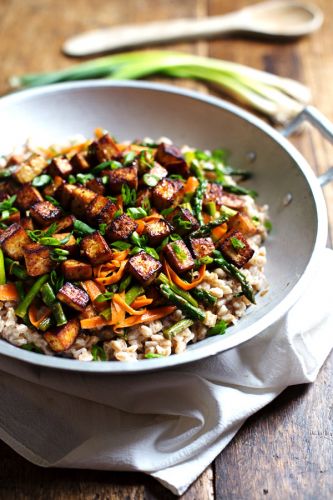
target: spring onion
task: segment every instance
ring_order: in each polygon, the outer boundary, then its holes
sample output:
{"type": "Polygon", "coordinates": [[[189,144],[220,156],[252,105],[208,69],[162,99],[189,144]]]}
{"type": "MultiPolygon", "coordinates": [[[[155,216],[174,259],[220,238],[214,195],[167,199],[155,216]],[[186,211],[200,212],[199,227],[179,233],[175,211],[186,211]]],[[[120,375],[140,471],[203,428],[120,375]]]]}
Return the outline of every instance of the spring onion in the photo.
{"type": "Polygon", "coordinates": [[[0,285],[2,285],[6,284],[6,279],[5,262],[4,257],[2,249],[0,249],[0,285]]]}
{"type": "Polygon", "coordinates": [[[302,110],[304,106],[309,103],[311,96],[308,88],[295,80],[280,77],[270,73],[254,69],[247,66],[227,61],[188,54],[180,52],[164,50],[152,50],[150,51],[127,52],[95,59],[69,67],[59,71],[42,73],[29,74],[11,77],[9,83],[13,88],[38,86],[62,81],[77,80],[92,78],[135,79],[151,76],[157,73],[173,78],[191,78],[200,80],[221,88],[224,93],[268,116],[277,123],[286,123],[302,110]]]}
{"type": "Polygon", "coordinates": [[[27,293],[23,300],[21,301],[15,311],[16,315],[23,319],[27,313],[29,307],[36,296],[39,292],[42,286],[47,282],[49,278],[49,274],[46,274],[37,279],[30,289],[27,293]]]}

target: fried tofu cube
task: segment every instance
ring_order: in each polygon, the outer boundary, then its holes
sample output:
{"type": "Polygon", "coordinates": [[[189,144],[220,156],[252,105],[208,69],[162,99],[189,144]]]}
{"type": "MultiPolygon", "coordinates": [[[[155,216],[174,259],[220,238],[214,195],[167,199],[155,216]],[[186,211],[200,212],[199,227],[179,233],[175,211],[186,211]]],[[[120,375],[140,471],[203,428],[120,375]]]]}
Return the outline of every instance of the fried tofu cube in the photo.
{"type": "Polygon", "coordinates": [[[77,188],[77,186],[65,183],[62,183],[56,190],[54,193],[54,197],[58,200],[60,204],[65,210],[69,209],[72,199],[73,194],[77,188]]]}
{"type": "Polygon", "coordinates": [[[136,201],[136,206],[139,207],[143,207],[143,208],[148,204],[150,204],[151,196],[151,189],[147,188],[139,191],[138,190],[136,201]]]}
{"type": "Polygon", "coordinates": [[[95,199],[97,195],[92,191],[84,187],[76,187],[72,194],[71,209],[75,216],[81,218],[85,217],[87,213],[87,209],[90,203],[95,199]]]}
{"type": "Polygon", "coordinates": [[[105,193],[105,187],[103,183],[101,178],[96,178],[88,181],[85,185],[86,187],[97,194],[102,195],[106,194],[105,193]]]}
{"type": "Polygon", "coordinates": [[[72,229],[75,221],[76,219],[74,215],[68,215],[57,221],[57,233],[64,231],[68,230],[67,231],[72,229]]]}
{"type": "Polygon", "coordinates": [[[92,142],[89,146],[87,155],[88,161],[91,166],[95,166],[106,161],[118,158],[120,155],[120,151],[115,142],[108,134],[105,134],[97,141],[92,142]]]}
{"type": "Polygon", "coordinates": [[[43,156],[36,154],[32,154],[30,158],[23,163],[21,163],[13,175],[16,180],[20,183],[23,184],[31,182],[35,177],[40,175],[47,166],[47,160],[43,156]]]}
{"type": "Polygon", "coordinates": [[[112,258],[112,252],[110,248],[105,240],[98,230],[94,232],[94,233],[86,236],[82,239],[80,244],[81,250],[83,254],[93,265],[97,265],[102,264],[108,261],[112,258]]]}
{"type": "Polygon", "coordinates": [[[60,245],[59,248],[68,251],[70,256],[75,256],[77,253],[79,249],[78,245],[74,236],[70,233],[61,233],[57,234],[53,234],[52,237],[55,238],[60,242],[65,239],[70,238],[66,242],[60,245]]]}
{"type": "Polygon", "coordinates": [[[73,318],[68,321],[65,325],[54,330],[50,330],[44,334],[44,338],[48,343],[50,348],[55,352],[61,352],[65,351],[71,347],[79,334],[80,330],[80,322],[78,318],[73,318]]]}
{"type": "Polygon", "coordinates": [[[67,280],[73,281],[88,280],[93,277],[93,272],[92,267],[90,264],[72,259],[70,259],[62,263],[61,268],[62,273],[67,280]]]}
{"type": "Polygon", "coordinates": [[[188,248],[183,240],[177,240],[164,246],[163,250],[170,265],[180,274],[190,270],[194,267],[195,263],[193,258],[188,248]]]}
{"type": "Polygon", "coordinates": [[[130,189],[134,189],[137,190],[138,186],[138,170],[137,166],[130,166],[128,167],[123,167],[105,172],[109,179],[109,189],[112,194],[117,194],[121,193],[121,189],[124,184],[128,185],[130,189]]]}
{"type": "Polygon", "coordinates": [[[174,179],[164,178],[153,188],[152,193],[152,200],[153,204],[157,209],[162,210],[171,207],[172,205],[176,205],[180,198],[181,192],[183,187],[182,183],[174,179]]]}
{"type": "Polygon", "coordinates": [[[24,230],[34,230],[34,226],[33,221],[30,217],[25,217],[20,220],[20,224],[24,230]]]}
{"type": "Polygon", "coordinates": [[[223,192],[223,188],[220,184],[214,183],[209,183],[206,190],[203,200],[203,206],[205,206],[209,203],[213,202],[215,203],[217,207],[221,207],[222,203],[223,205],[222,198],[224,193],[223,192]]]}
{"type": "Polygon", "coordinates": [[[154,246],[160,243],[167,237],[170,235],[171,231],[170,225],[163,219],[157,219],[151,221],[146,224],[145,229],[145,233],[147,236],[150,244],[154,246]]]}
{"type": "Polygon", "coordinates": [[[43,192],[44,196],[54,196],[57,190],[61,185],[65,184],[65,180],[61,177],[60,176],[56,176],[53,178],[53,182],[44,187],[43,192]]]}
{"type": "Polygon", "coordinates": [[[251,236],[257,233],[257,229],[255,225],[249,217],[243,214],[237,213],[234,217],[230,218],[228,222],[228,228],[231,229],[239,231],[245,236],[251,236]]]}
{"type": "Polygon", "coordinates": [[[24,185],[18,190],[17,195],[16,202],[20,209],[27,210],[33,205],[39,202],[43,202],[43,198],[39,191],[34,187],[28,184],[24,185]]]}
{"type": "Polygon", "coordinates": [[[177,207],[172,213],[167,216],[167,219],[172,225],[175,229],[176,233],[181,234],[179,235],[184,236],[198,229],[200,226],[198,221],[193,215],[189,209],[180,207],[177,207]]]}
{"type": "Polygon", "coordinates": [[[243,267],[252,257],[254,253],[254,251],[250,246],[244,236],[240,231],[235,230],[231,230],[224,236],[220,245],[220,250],[225,258],[234,265],[239,268],[243,267]]]}
{"type": "Polygon", "coordinates": [[[4,253],[14,260],[20,260],[23,256],[23,251],[26,245],[30,244],[31,240],[25,230],[18,223],[14,223],[2,232],[0,236],[0,244],[4,253]]]}
{"type": "Polygon", "coordinates": [[[213,241],[210,237],[204,237],[200,238],[190,238],[190,244],[192,252],[195,258],[200,259],[206,256],[210,256],[213,252],[215,248],[213,241]]]}
{"type": "Polygon", "coordinates": [[[86,211],[87,215],[88,222],[93,223],[91,224],[97,223],[97,219],[101,212],[103,210],[110,200],[109,201],[106,197],[99,195],[97,195],[91,202],[88,206],[86,211]]]}
{"type": "Polygon", "coordinates": [[[156,279],[157,275],[161,272],[162,268],[161,263],[150,255],[143,251],[142,251],[135,255],[134,255],[129,259],[127,267],[129,273],[143,285],[148,286],[156,279]]]}
{"type": "Polygon", "coordinates": [[[80,311],[84,310],[87,305],[88,305],[89,301],[89,297],[87,293],[82,289],[76,286],[69,282],[66,282],[60,289],[56,296],[59,300],[75,310],[80,311]]]}
{"type": "Polygon", "coordinates": [[[232,193],[228,193],[224,192],[221,200],[223,205],[227,206],[229,208],[233,209],[238,210],[242,209],[245,205],[245,202],[242,196],[238,196],[232,193]]]}
{"type": "Polygon", "coordinates": [[[177,147],[163,143],[158,146],[155,156],[155,160],[168,170],[169,174],[177,174],[182,176],[186,178],[189,176],[190,172],[189,166],[187,164],[184,157],[181,152],[177,147]]]}
{"type": "Polygon", "coordinates": [[[125,214],[122,214],[114,219],[109,228],[107,232],[108,238],[112,241],[123,240],[127,240],[137,228],[137,224],[132,218],[125,214]]]}
{"type": "Polygon", "coordinates": [[[73,169],[74,174],[75,173],[89,171],[91,167],[87,159],[87,155],[81,152],[78,153],[77,153],[70,159],[70,163],[73,169]]]}
{"type": "Polygon", "coordinates": [[[97,223],[100,224],[107,224],[108,227],[112,222],[114,218],[114,216],[117,211],[118,210],[116,205],[110,200],[108,200],[108,202],[102,210],[97,218],[97,223]]]}
{"type": "Polygon", "coordinates": [[[23,252],[28,275],[34,277],[43,275],[48,273],[54,268],[54,263],[51,258],[51,252],[50,247],[38,244],[39,243],[30,243],[24,247],[23,252]]]}
{"type": "Polygon", "coordinates": [[[159,179],[162,179],[168,176],[168,170],[160,165],[159,163],[155,162],[154,161],[154,166],[149,170],[149,174],[153,176],[155,176],[159,179]]]}
{"type": "Polygon", "coordinates": [[[62,218],[63,213],[62,210],[54,205],[48,201],[43,201],[35,204],[31,207],[30,212],[31,217],[37,222],[40,226],[45,227],[62,218]]]}
{"type": "Polygon", "coordinates": [[[73,168],[67,157],[63,156],[64,157],[57,157],[53,158],[48,168],[48,172],[52,177],[57,176],[59,176],[63,178],[68,176],[69,175],[73,172],[73,168]]]}

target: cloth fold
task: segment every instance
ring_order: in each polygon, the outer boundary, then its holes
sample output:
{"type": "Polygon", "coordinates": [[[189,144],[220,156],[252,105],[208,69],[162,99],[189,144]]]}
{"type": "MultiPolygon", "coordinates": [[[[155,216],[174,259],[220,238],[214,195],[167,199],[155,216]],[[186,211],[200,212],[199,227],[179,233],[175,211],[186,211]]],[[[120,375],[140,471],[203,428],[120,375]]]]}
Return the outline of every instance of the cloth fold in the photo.
{"type": "Polygon", "coordinates": [[[2,402],[0,406],[0,438],[19,453],[35,464],[47,467],[87,468],[91,469],[141,471],[151,475],[176,494],[182,494],[230,441],[247,418],[269,403],[289,385],[313,382],[333,345],[333,312],[331,302],[331,284],[333,280],[333,251],[324,249],[310,286],[286,316],[256,337],[244,344],[214,357],[181,367],[158,372],[130,375],[99,375],[63,372],[30,365],[0,356],[0,394],[2,402]]]}

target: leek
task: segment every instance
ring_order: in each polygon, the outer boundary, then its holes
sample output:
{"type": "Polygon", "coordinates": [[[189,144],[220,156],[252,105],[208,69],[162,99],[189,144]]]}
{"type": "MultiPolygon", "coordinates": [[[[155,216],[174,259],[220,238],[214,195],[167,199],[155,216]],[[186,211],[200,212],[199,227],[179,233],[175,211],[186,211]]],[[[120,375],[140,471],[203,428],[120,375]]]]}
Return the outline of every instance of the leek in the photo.
{"type": "Polygon", "coordinates": [[[299,82],[232,62],[165,50],[152,50],[117,54],[95,59],[69,67],[59,71],[43,73],[29,74],[10,78],[10,85],[14,88],[30,87],[60,82],[96,78],[105,78],[121,80],[143,78],[158,74],[174,78],[197,79],[219,87],[224,93],[253,108],[278,123],[285,123],[297,115],[310,100],[311,96],[308,88],[299,82]]]}

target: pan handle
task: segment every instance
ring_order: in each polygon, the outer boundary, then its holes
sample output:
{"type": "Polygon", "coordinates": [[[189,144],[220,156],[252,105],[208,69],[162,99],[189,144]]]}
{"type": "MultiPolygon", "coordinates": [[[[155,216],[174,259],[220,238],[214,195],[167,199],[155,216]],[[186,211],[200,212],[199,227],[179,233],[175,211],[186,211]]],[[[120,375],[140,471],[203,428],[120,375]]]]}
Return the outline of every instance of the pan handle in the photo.
{"type": "MultiPolygon", "coordinates": [[[[304,121],[308,121],[326,138],[333,144],[333,124],[320,112],[316,108],[312,106],[308,106],[302,110],[281,132],[286,138],[293,133],[304,121]]],[[[323,174],[318,177],[319,182],[322,187],[333,180],[333,167],[331,167],[323,174]]]]}

